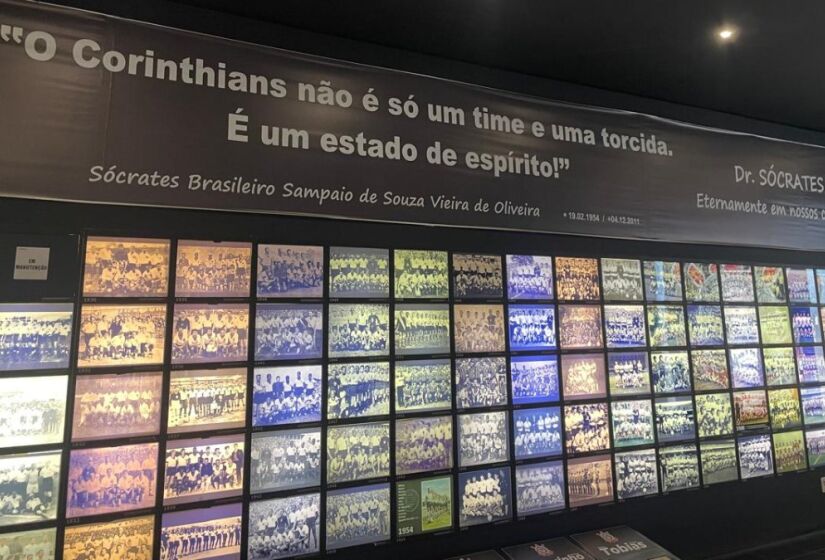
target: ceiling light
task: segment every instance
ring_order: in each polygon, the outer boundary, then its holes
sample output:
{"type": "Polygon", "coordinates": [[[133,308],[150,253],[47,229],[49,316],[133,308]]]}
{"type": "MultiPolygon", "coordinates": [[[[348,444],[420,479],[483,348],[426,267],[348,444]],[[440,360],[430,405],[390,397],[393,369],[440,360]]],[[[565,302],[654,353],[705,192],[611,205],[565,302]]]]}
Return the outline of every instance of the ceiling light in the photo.
{"type": "Polygon", "coordinates": [[[720,29],[718,33],[718,37],[724,41],[729,41],[733,39],[735,35],[735,29],[728,27],[720,29]]]}

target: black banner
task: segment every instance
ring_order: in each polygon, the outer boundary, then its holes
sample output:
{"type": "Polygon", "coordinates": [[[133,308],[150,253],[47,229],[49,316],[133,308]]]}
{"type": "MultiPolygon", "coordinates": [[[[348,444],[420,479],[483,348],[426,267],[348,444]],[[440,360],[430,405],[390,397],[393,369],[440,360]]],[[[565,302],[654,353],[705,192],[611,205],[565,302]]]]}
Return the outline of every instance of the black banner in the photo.
{"type": "Polygon", "coordinates": [[[736,244],[818,250],[825,235],[825,152],[821,148],[684,125],[649,116],[568,105],[428,77],[334,61],[71,10],[21,2],[0,0],[0,65],[6,74],[0,85],[0,196],[274,213],[705,243],[736,244]]]}

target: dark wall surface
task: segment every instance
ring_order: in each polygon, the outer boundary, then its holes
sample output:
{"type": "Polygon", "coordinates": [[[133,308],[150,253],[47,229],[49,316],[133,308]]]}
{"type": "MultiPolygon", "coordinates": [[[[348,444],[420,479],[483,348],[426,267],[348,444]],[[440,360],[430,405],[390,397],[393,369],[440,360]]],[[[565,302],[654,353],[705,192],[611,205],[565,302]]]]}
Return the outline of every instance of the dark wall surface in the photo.
{"type": "MultiPolygon", "coordinates": [[[[0,234],[45,234],[90,233],[137,236],[173,236],[196,239],[273,241],[291,243],[405,248],[430,248],[473,251],[539,253],[559,255],[687,259],[732,262],[795,264],[825,267],[825,254],[713,246],[683,245],[588,238],[455,229],[257,215],[91,205],[0,199],[0,234]]],[[[339,551],[335,556],[342,560],[437,559],[468,552],[622,524],[630,525],[685,559],[700,560],[824,528],[825,495],[820,492],[820,470],[740,482],[611,505],[590,507],[493,526],[481,526],[448,535],[425,537],[395,545],[339,551]]]]}
{"type": "MultiPolygon", "coordinates": [[[[284,242],[512,252],[539,252],[560,255],[688,259],[736,262],[791,264],[825,266],[825,254],[715,246],[683,245],[547,235],[436,228],[255,215],[86,205],[0,199],[0,233],[39,234],[95,233],[188,237],[197,239],[277,241],[284,242]]],[[[623,503],[535,517],[494,527],[482,526],[448,536],[430,537],[395,545],[341,552],[335,556],[342,560],[442,558],[466,552],[627,523],[685,559],[702,559],[824,528],[825,495],[820,492],[819,472],[804,472],[623,503]]],[[[439,76],[559,100],[643,112],[694,123],[798,141],[825,144],[823,134],[698,109],[587,88],[323,36],[155,0],[63,0],[55,3],[191,30],[353,61],[439,76]]]]}

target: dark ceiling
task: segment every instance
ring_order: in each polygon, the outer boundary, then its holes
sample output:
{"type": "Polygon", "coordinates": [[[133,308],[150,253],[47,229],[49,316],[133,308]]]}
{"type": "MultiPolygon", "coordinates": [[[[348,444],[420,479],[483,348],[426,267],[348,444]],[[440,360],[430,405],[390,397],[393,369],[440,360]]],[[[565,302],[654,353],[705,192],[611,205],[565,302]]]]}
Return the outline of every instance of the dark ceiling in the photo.
{"type": "Polygon", "coordinates": [[[710,109],[825,132],[825,31],[825,2],[818,0],[424,0],[409,2],[378,0],[338,1],[292,0],[177,0],[184,3],[294,27],[472,63],[710,109]],[[738,27],[738,36],[732,44],[720,44],[713,32],[726,23],[738,27]]]}

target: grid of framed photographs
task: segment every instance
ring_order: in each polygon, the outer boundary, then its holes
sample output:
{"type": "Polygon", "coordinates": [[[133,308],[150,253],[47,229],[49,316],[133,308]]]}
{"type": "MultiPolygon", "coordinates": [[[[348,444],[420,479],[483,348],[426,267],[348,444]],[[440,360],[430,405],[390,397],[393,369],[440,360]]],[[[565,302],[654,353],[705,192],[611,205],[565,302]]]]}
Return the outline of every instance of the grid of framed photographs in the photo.
{"type": "Polygon", "coordinates": [[[6,552],[76,559],[101,548],[135,558],[287,558],[450,532],[535,515],[825,466],[825,364],[822,323],[825,316],[825,270],[721,263],[646,261],[635,259],[476,254],[431,250],[305,246],[183,240],[87,237],[80,300],[74,303],[20,302],[0,304],[0,555],[6,552]]]}

